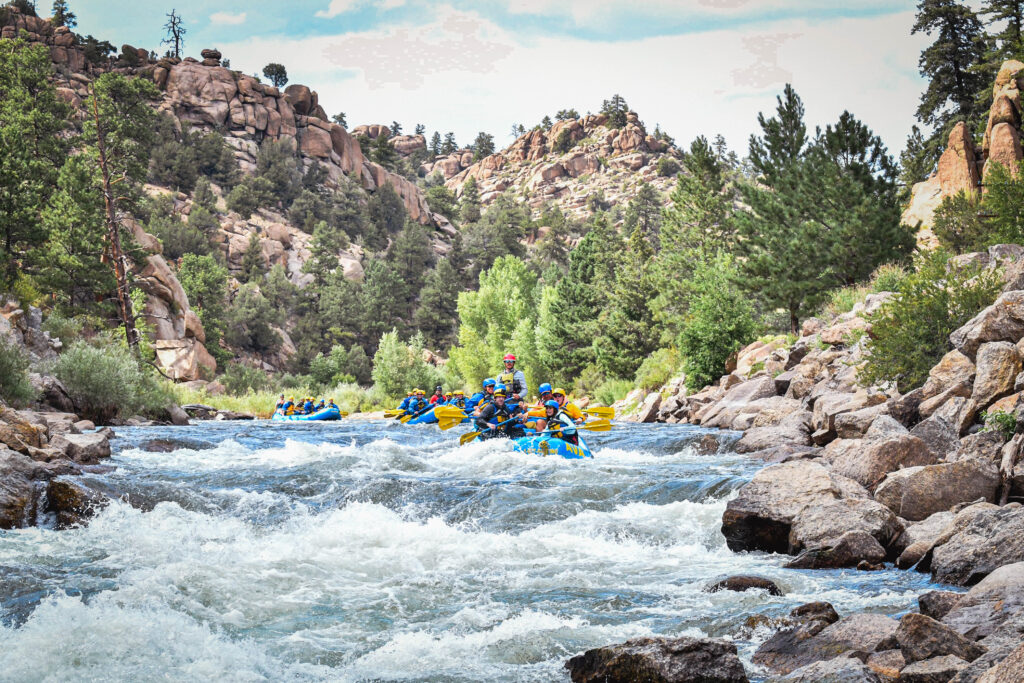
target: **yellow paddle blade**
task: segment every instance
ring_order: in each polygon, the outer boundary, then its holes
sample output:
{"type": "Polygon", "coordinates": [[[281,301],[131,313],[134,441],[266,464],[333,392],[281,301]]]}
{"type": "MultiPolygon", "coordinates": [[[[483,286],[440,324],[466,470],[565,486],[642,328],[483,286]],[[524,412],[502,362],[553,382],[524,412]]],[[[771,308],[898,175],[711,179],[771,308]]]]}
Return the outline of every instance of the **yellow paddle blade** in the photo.
{"type": "Polygon", "coordinates": [[[348,412],[344,411],[340,411],[340,417],[344,418],[349,416],[351,414],[348,412]]]}
{"type": "Polygon", "coordinates": [[[471,432],[466,434],[465,434],[460,437],[460,445],[464,445],[475,439],[481,432],[471,432]]]}
{"type": "Polygon", "coordinates": [[[458,408],[453,406],[440,406],[434,409],[434,415],[439,419],[453,418],[462,419],[466,417],[465,412],[458,408]]]}
{"type": "Polygon", "coordinates": [[[606,420],[595,420],[578,427],[580,429],[591,431],[609,431],[613,427],[612,423],[606,420]]]}
{"type": "Polygon", "coordinates": [[[606,407],[594,407],[582,411],[590,415],[601,418],[612,419],[615,417],[615,412],[614,408],[606,407]]]}
{"type": "Polygon", "coordinates": [[[462,419],[443,419],[438,421],[438,425],[440,430],[445,431],[454,427],[462,423],[462,419]]]}
{"type": "Polygon", "coordinates": [[[411,415],[405,415],[400,418],[399,419],[400,422],[404,424],[409,422],[412,418],[413,420],[413,415],[409,414],[411,415]]]}

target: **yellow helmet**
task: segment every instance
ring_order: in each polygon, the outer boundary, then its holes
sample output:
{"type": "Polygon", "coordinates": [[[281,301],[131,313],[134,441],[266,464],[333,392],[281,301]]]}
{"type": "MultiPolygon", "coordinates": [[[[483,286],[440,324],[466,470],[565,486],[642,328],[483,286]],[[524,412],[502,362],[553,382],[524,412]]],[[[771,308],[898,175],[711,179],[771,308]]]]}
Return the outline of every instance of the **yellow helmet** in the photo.
{"type": "Polygon", "coordinates": [[[455,390],[453,393],[453,395],[460,396],[464,396],[464,392],[461,390],[455,390]]]}
{"type": "Polygon", "coordinates": [[[293,401],[295,400],[294,396],[290,396],[288,399],[289,401],[293,401]]]}
{"type": "Polygon", "coordinates": [[[555,395],[567,396],[566,390],[562,388],[556,388],[552,393],[555,395]]]}

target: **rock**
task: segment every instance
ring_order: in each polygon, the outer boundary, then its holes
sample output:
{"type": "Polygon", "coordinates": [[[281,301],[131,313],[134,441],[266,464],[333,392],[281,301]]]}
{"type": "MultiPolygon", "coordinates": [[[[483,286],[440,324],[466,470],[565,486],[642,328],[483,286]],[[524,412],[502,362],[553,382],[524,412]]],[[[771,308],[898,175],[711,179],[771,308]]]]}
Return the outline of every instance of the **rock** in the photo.
{"type": "Polygon", "coordinates": [[[902,533],[903,527],[892,511],[878,502],[864,498],[858,499],[854,498],[830,501],[806,507],[793,518],[790,536],[790,552],[795,553],[806,548],[812,549],[834,546],[845,533],[856,530],[868,533],[885,548],[902,533]]]}
{"type": "Polygon", "coordinates": [[[895,635],[901,651],[908,664],[946,655],[954,655],[967,662],[972,661],[985,653],[986,649],[970,640],[951,628],[923,614],[911,613],[902,617],[895,635]]]}
{"type": "Polygon", "coordinates": [[[947,401],[933,413],[936,417],[940,417],[947,421],[961,436],[967,433],[977,414],[977,406],[971,399],[960,397],[954,397],[947,401]]]}
{"type": "Polygon", "coordinates": [[[1022,152],[1020,135],[1016,127],[1010,123],[1003,122],[994,125],[991,131],[989,155],[984,167],[983,177],[987,179],[995,165],[999,164],[1015,173],[1022,158],[1022,152]]]}
{"type": "Polygon", "coordinates": [[[1001,458],[1001,451],[1005,441],[1003,435],[997,430],[983,431],[963,437],[960,441],[957,449],[945,459],[949,461],[976,460],[994,462],[999,462],[1001,458]]]}
{"type": "Polygon", "coordinates": [[[774,426],[755,427],[748,429],[734,446],[737,453],[751,453],[781,446],[807,446],[811,445],[810,434],[810,427],[811,413],[807,411],[798,411],[787,416],[774,426]]]}
{"type": "Polygon", "coordinates": [[[1024,563],[1012,563],[997,568],[963,595],[942,619],[942,623],[971,639],[984,638],[998,632],[1005,624],[1018,623],[1024,614],[1024,563]]]}
{"type": "MultiPolygon", "coordinates": [[[[842,453],[832,460],[833,472],[852,479],[871,490],[884,480],[888,473],[906,467],[932,464],[937,460],[922,440],[909,434],[895,436],[864,444],[863,451],[842,453]]],[[[880,418],[875,421],[875,425],[884,418],[880,418]]]]}
{"type": "Polygon", "coordinates": [[[865,440],[881,440],[896,436],[900,436],[909,434],[907,428],[895,419],[887,415],[883,415],[878,417],[873,421],[864,436],[865,440]]]}
{"type": "Polygon", "coordinates": [[[49,375],[43,375],[32,372],[29,376],[33,387],[39,397],[40,402],[63,412],[74,412],[76,408],[65,387],[58,379],[49,375]]]}
{"type": "Polygon", "coordinates": [[[872,535],[863,530],[848,531],[838,538],[833,545],[826,547],[812,548],[804,551],[793,560],[783,566],[787,568],[802,569],[820,569],[854,567],[865,561],[872,565],[883,562],[886,556],[885,550],[872,535]]]}
{"type": "Polygon", "coordinates": [[[835,324],[820,333],[820,342],[834,346],[846,346],[854,344],[865,332],[869,326],[863,318],[859,317],[855,317],[849,320],[835,324]]]}
{"type": "Polygon", "coordinates": [[[190,424],[188,414],[179,406],[175,403],[171,403],[168,407],[167,410],[171,420],[172,424],[179,426],[187,426],[190,424]]]}
{"type": "Polygon", "coordinates": [[[83,524],[109,502],[104,496],[65,477],[57,477],[49,481],[47,488],[47,511],[55,514],[57,529],[65,529],[83,524]]]}
{"type": "Polygon", "coordinates": [[[1012,291],[1001,294],[996,301],[950,335],[950,343],[970,359],[974,359],[981,345],[985,343],[1003,341],[1014,343],[1024,337],[1024,291],[1012,291]]]}
{"type": "Polygon", "coordinates": [[[33,469],[32,461],[26,457],[0,446],[0,529],[12,529],[24,527],[31,523],[35,510],[35,491],[32,479],[33,469]]]}
{"type": "Polygon", "coordinates": [[[947,511],[933,514],[923,521],[908,524],[892,546],[894,552],[901,552],[912,544],[924,542],[929,549],[934,542],[953,521],[955,516],[953,512],[947,511]]]}
{"type": "Polygon", "coordinates": [[[837,657],[837,658],[816,662],[800,668],[787,675],[783,680],[804,683],[818,683],[825,681],[832,683],[881,683],[881,678],[866,664],[858,659],[847,657],[837,657]]]}
{"type": "Polygon", "coordinates": [[[661,404],[661,396],[659,392],[652,392],[646,396],[636,416],[636,421],[642,423],[652,423],[656,421],[661,404]]]}
{"type": "Polygon", "coordinates": [[[828,660],[838,657],[848,652],[858,652],[869,653],[877,650],[880,645],[893,637],[899,625],[896,620],[880,615],[864,613],[852,615],[830,625],[811,635],[805,627],[801,626],[785,630],[775,634],[759,647],[753,657],[753,662],[766,667],[777,673],[786,674],[817,661],[828,660]]]}
{"type": "Polygon", "coordinates": [[[565,665],[574,683],[632,683],[638,681],[657,683],[744,683],[748,680],[738,657],[735,645],[724,641],[698,638],[681,637],[677,638],[637,638],[618,645],[592,649],[567,661],[565,665]]]}
{"type": "Polygon", "coordinates": [[[923,388],[918,388],[901,396],[890,399],[887,403],[889,406],[888,414],[895,419],[905,427],[909,428],[914,426],[920,419],[919,409],[920,405],[923,400],[923,388]]]}
{"type": "Polygon", "coordinates": [[[949,387],[963,383],[973,385],[977,371],[974,362],[958,350],[954,349],[946,354],[929,372],[929,377],[922,389],[922,399],[926,400],[939,395],[949,387]]]}
{"type": "Polygon", "coordinates": [[[977,374],[973,387],[972,398],[979,410],[986,408],[995,400],[1012,393],[1015,379],[1022,369],[1021,359],[1014,345],[1008,342],[991,342],[980,346],[977,353],[977,374]]]}
{"type": "Polygon", "coordinates": [[[936,590],[922,594],[918,598],[919,610],[921,614],[936,620],[941,620],[952,609],[958,604],[963,597],[963,594],[950,591],[936,590]]]}
{"type": "Polygon", "coordinates": [[[82,420],[74,423],[74,427],[77,432],[78,433],[95,430],[96,428],[95,424],[89,420],[82,420]]]}
{"type": "Polygon", "coordinates": [[[38,448],[43,446],[46,435],[45,428],[39,425],[30,423],[17,412],[0,404],[0,445],[19,452],[26,453],[29,447],[38,448]]]}
{"type": "Polygon", "coordinates": [[[977,683],[1006,683],[1010,681],[1020,681],[1021,671],[1024,671],[1024,642],[1008,656],[1008,657],[998,664],[987,671],[977,679],[977,683]]]}
{"type": "Polygon", "coordinates": [[[932,416],[920,422],[911,429],[910,434],[922,440],[936,460],[943,460],[947,455],[956,452],[960,446],[959,435],[943,418],[932,416]]]}
{"type": "Polygon", "coordinates": [[[967,662],[954,655],[947,655],[913,663],[903,669],[899,675],[899,683],[946,683],[967,666],[967,662]]]}
{"type": "Polygon", "coordinates": [[[740,575],[738,576],[731,576],[708,585],[704,587],[703,592],[713,593],[725,590],[729,591],[742,592],[749,590],[763,590],[767,591],[769,595],[778,596],[784,595],[780,588],[772,581],[763,577],[740,575]]]}
{"type": "Polygon", "coordinates": [[[109,442],[105,435],[98,433],[88,434],[70,434],[58,435],[51,441],[50,445],[64,452],[68,458],[79,464],[98,464],[101,459],[109,457],[111,452],[109,442]]]}
{"type": "Polygon", "coordinates": [[[977,460],[964,460],[958,462],[908,468],[890,473],[875,491],[875,499],[903,518],[913,521],[921,521],[935,513],[948,510],[958,504],[982,499],[994,503],[1000,482],[998,467],[994,463],[977,460]]]}
{"type": "Polygon", "coordinates": [[[886,650],[870,654],[865,663],[870,670],[879,676],[882,681],[895,681],[899,676],[900,670],[904,668],[906,664],[901,652],[897,649],[892,650],[886,650]]]}
{"type": "Polygon", "coordinates": [[[973,585],[1001,566],[1024,561],[1024,508],[1013,506],[998,508],[991,506],[974,506],[958,514],[949,530],[936,541],[936,546],[932,552],[930,567],[936,581],[958,585],[973,585]]]}
{"type": "Polygon", "coordinates": [[[965,123],[961,122],[956,125],[950,134],[947,147],[940,158],[937,172],[942,190],[943,196],[954,196],[960,192],[964,192],[970,195],[975,195],[978,190],[980,179],[975,159],[976,155],[973,142],[973,138],[965,123]]]}
{"type": "Polygon", "coordinates": [[[732,551],[755,550],[784,553],[788,550],[792,520],[808,505],[820,505],[844,497],[844,490],[849,490],[849,485],[818,463],[806,461],[795,461],[767,467],[758,472],[751,481],[740,489],[737,496],[729,502],[723,516],[722,531],[732,551]]]}
{"type": "Polygon", "coordinates": [[[889,407],[887,403],[877,405],[847,413],[836,415],[834,419],[835,432],[838,438],[850,439],[863,437],[877,417],[888,413],[889,407]]]}

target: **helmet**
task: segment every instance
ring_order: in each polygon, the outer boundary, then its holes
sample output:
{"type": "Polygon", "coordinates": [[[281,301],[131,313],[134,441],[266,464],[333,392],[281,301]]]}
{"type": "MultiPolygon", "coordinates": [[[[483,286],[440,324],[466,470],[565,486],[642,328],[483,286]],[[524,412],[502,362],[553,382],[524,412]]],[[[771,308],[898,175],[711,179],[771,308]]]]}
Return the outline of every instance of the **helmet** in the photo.
{"type": "Polygon", "coordinates": [[[496,385],[496,392],[500,391],[501,392],[506,392],[507,388],[505,384],[500,383],[496,385]]]}
{"type": "Polygon", "coordinates": [[[504,388],[500,388],[494,392],[494,396],[495,398],[500,397],[504,398],[506,395],[504,388]]]}
{"type": "Polygon", "coordinates": [[[513,354],[509,353],[504,356],[503,361],[510,361],[515,362],[517,357],[513,354]]]}
{"type": "Polygon", "coordinates": [[[290,401],[295,401],[294,396],[292,396],[287,399],[290,401]]]}
{"type": "Polygon", "coordinates": [[[557,411],[560,407],[556,400],[549,400],[543,403],[546,408],[552,408],[557,411]]]}
{"type": "Polygon", "coordinates": [[[496,387],[497,383],[494,379],[490,378],[483,380],[482,384],[483,388],[492,387],[496,387]]]}
{"type": "Polygon", "coordinates": [[[542,383],[538,388],[538,392],[542,395],[552,392],[552,388],[551,384],[547,383],[542,383]]]}
{"type": "Polygon", "coordinates": [[[407,394],[407,396],[411,396],[416,392],[412,391],[408,391],[407,394]]]}
{"type": "Polygon", "coordinates": [[[565,389],[561,388],[557,388],[552,392],[555,396],[556,395],[566,396],[566,392],[565,389]]]}
{"type": "Polygon", "coordinates": [[[437,385],[435,388],[435,392],[441,391],[442,392],[443,392],[443,388],[441,385],[437,385]]]}

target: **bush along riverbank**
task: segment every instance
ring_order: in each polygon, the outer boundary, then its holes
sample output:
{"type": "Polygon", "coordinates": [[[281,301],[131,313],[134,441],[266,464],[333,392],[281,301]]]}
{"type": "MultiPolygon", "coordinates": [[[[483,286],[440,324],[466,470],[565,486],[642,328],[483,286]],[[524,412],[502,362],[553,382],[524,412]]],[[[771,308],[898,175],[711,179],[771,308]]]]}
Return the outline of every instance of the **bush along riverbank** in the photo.
{"type": "MultiPolygon", "coordinates": [[[[850,309],[828,321],[808,319],[798,340],[760,341],[742,350],[730,361],[731,371],[714,384],[689,395],[680,381],[666,400],[650,401],[647,418],[743,432],[734,448],[767,464],[726,506],[721,529],[731,550],[790,554],[791,569],[876,569],[889,562],[902,569],[931,573],[933,580],[970,591],[933,591],[920,596],[918,609],[897,619],[874,614],[838,615],[828,603],[806,605],[774,625],[782,628],[760,646],[752,661],[763,673],[791,680],[926,681],[987,682],[1021,680],[1024,661],[1024,399],[1024,247],[1003,245],[954,258],[923,255],[914,272],[896,284],[894,292],[863,293],[850,309]],[[874,383],[887,373],[897,381],[874,383]],[[928,343],[939,332],[941,344],[928,343]]],[[[656,639],[593,650],[566,663],[574,681],[632,680],[615,672],[653,672],[654,680],[698,680],[671,676],[672,668],[687,660],[715,681],[746,680],[720,663],[735,655],[717,652],[727,643],[697,639],[656,639]]]]}

